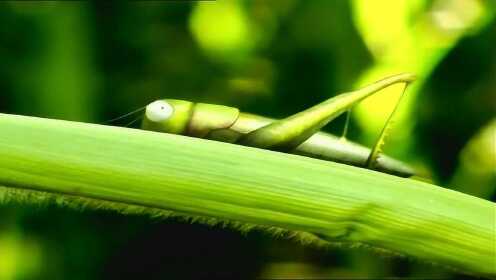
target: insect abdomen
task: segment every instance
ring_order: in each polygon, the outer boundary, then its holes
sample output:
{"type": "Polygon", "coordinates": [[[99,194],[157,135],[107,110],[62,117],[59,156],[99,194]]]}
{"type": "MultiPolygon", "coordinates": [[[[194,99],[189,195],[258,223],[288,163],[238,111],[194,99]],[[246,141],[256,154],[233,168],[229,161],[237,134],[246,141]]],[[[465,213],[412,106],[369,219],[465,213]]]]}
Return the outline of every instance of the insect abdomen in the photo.
{"type": "MultiPolygon", "coordinates": [[[[365,167],[368,156],[370,155],[371,149],[356,143],[349,141],[343,140],[331,134],[322,132],[318,132],[291,151],[287,151],[290,153],[306,156],[319,159],[343,163],[360,167],[365,167]]],[[[269,124],[275,120],[253,114],[240,113],[238,120],[229,129],[241,135],[245,134],[269,124]]],[[[378,159],[378,163],[375,169],[382,172],[399,176],[406,177],[412,176],[414,173],[413,169],[406,164],[391,157],[382,154],[378,159]]]]}

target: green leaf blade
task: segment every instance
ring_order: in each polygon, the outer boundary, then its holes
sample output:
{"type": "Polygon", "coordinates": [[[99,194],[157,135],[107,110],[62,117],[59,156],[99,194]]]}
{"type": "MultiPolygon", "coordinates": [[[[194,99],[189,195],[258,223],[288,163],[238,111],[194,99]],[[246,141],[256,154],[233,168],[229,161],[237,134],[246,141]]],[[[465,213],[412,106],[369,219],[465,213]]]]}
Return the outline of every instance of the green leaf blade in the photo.
{"type": "Polygon", "coordinates": [[[314,234],[330,242],[338,242],[353,246],[362,245],[459,269],[467,273],[495,276],[495,203],[425,183],[350,166],[293,155],[229,144],[174,135],[122,128],[0,114],[0,185],[10,188],[26,189],[167,210],[195,216],[204,216],[224,220],[274,227],[314,234]]]}

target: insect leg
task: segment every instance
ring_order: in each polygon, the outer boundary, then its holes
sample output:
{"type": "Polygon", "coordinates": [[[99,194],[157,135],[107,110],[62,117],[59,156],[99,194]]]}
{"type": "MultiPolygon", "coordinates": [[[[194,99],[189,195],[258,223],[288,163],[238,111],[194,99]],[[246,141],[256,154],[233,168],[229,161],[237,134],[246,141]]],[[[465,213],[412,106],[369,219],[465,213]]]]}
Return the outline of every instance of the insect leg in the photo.
{"type": "Polygon", "coordinates": [[[241,137],[237,143],[248,146],[283,151],[290,151],[305,141],[324,126],[328,123],[360,101],[380,90],[396,83],[407,83],[412,82],[415,78],[413,74],[406,73],[392,76],[376,82],[370,85],[355,91],[341,94],[327,100],[308,109],[273,123],[251,132],[241,137]]]}
{"type": "Polygon", "coordinates": [[[349,125],[351,114],[352,108],[351,108],[346,111],[346,118],[345,123],[342,134],[340,138],[342,141],[346,141],[347,140],[346,137],[348,131],[349,125]]]}
{"type": "Polygon", "coordinates": [[[404,95],[408,86],[408,82],[404,87],[399,98],[398,98],[397,102],[395,106],[389,115],[381,132],[378,139],[374,145],[367,160],[366,165],[367,168],[374,169],[377,164],[377,160],[382,152],[382,148],[385,143],[385,139],[388,135],[388,131],[391,127],[393,118],[399,106],[400,102],[404,95]]]}

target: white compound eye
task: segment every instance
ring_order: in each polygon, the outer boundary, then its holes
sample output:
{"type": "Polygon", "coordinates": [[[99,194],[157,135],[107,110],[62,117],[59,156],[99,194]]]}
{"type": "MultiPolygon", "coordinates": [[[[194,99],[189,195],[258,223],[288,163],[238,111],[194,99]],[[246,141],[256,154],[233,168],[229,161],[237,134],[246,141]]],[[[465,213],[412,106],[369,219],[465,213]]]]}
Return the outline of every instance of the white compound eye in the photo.
{"type": "Polygon", "coordinates": [[[151,121],[155,122],[159,122],[163,121],[167,119],[171,116],[173,112],[173,108],[170,104],[165,101],[161,100],[158,100],[153,102],[146,106],[146,111],[145,113],[147,118],[151,121]]]}

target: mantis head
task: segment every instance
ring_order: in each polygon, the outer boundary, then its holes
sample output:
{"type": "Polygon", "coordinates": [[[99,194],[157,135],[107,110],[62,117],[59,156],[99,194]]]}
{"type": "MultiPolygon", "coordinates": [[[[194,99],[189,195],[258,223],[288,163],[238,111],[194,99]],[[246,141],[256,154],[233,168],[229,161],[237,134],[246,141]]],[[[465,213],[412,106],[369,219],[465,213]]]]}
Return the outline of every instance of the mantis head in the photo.
{"type": "Polygon", "coordinates": [[[181,134],[185,132],[191,115],[191,111],[193,107],[193,103],[188,101],[169,99],[160,99],[162,100],[157,100],[147,105],[145,111],[142,123],[142,128],[148,130],[177,134],[181,134]]]}

